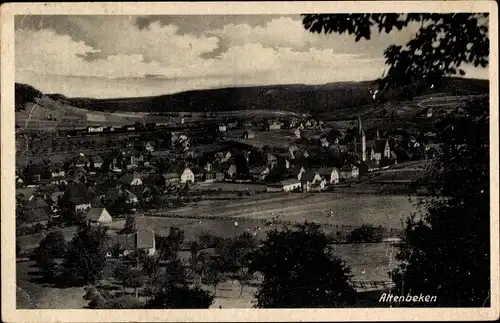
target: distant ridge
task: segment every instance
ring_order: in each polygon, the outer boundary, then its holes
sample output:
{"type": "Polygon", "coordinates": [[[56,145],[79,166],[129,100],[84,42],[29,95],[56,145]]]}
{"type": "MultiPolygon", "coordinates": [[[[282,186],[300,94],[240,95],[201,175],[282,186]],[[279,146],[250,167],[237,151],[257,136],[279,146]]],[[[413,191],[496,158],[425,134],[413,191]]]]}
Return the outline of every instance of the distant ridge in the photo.
{"type": "MultiPolygon", "coordinates": [[[[341,108],[352,108],[373,103],[373,92],[377,87],[377,81],[329,83],[321,85],[287,84],[283,85],[248,86],[200,90],[194,90],[167,95],[144,97],[116,98],[110,99],[78,98],[68,98],[60,94],[47,94],[51,99],[65,102],[75,107],[89,110],[109,112],[141,112],[162,113],[183,111],[188,112],[196,112],[250,110],[279,110],[296,112],[325,113],[341,108]]],[[[487,93],[489,89],[489,80],[483,80],[456,78],[446,78],[432,89],[425,90],[422,94],[445,92],[454,95],[462,95],[487,93]]],[[[16,83],[16,108],[44,94],[27,84],[16,83]]],[[[396,89],[383,95],[385,100],[398,100],[402,94],[402,89],[396,89]]]]}

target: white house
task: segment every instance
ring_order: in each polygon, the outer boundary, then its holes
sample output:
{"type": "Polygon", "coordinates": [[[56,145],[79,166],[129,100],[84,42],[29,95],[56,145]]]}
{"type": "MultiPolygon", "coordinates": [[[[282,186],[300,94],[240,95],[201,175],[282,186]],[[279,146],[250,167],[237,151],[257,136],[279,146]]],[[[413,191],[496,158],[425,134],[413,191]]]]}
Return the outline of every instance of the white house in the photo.
{"type": "Polygon", "coordinates": [[[87,130],[89,133],[93,133],[94,132],[99,133],[104,131],[104,127],[102,126],[89,126],[87,129],[87,130]]]}
{"type": "Polygon", "coordinates": [[[148,142],[147,144],[146,142],[145,149],[146,151],[150,152],[154,151],[154,145],[153,147],[152,143],[148,142]]]}
{"type": "Polygon", "coordinates": [[[339,182],[340,178],[340,174],[338,169],[334,167],[332,168],[322,168],[318,169],[318,173],[326,180],[327,184],[335,184],[339,182]]]}
{"type": "Polygon", "coordinates": [[[300,180],[302,184],[303,189],[307,192],[312,191],[318,191],[323,189],[326,185],[326,180],[322,178],[322,176],[315,170],[311,170],[304,173],[300,180]]]}
{"type": "Polygon", "coordinates": [[[224,124],[222,124],[218,126],[219,133],[220,132],[226,132],[227,130],[227,126],[224,124]]]}
{"type": "Polygon", "coordinates": [[[180,179],[180,183],[185,183],[189,182],[194,183],[195,177],[194,178],[194,173],[189,169],[191,168],[186,167],[181,175],[180,179]]]}
{"type": "Polygon", "coordinates": [[[86,215],[86,219],[91,223],[98,224],[108,224],[112,222],[112,218],[109,213],[105,208],[90,208],[86,215]]]}
{"type": "Polygon", "coordinates": [[[300,139],[301,137],[301,131],[298,127],[296,130],[295,128],[294,134],[297,139],[300,139]]]}
{"type": "Polygon", "coordinates": [[[282,187],[283,191],[288,192],[301,188],[301,181],[297,179],[293,178],[289,179],[287,179],[280,182],[280,183],[282,187]]]}

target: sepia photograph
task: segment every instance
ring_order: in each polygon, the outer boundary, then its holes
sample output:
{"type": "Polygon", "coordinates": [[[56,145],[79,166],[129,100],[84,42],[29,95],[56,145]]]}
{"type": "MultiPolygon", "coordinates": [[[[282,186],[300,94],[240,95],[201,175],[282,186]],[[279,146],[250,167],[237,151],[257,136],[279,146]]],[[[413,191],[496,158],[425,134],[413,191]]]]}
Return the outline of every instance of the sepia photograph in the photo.
{"type": "MultiPolygon", "coordinates": [[[[184,310],[187,320],[231,320],[228,310],[233,310],[233,321],[265,318],[258,313],[246,318],[237,310],[294,309],[365,309],[364,319],[373,319],[369,313],[421,310],[436,314],[447,309],[483,309],[475,319],[498,317],[498,79],[497,33],[497,8],[493,1],[435,3],[430,6],[413,2],[413,10],[406,9],[403,1],[381,7],[346,2],[329,5],[269,3],[270,13],[249,10],[255,6],[217,3],[185,4],[187,9],[157,3],[159,10],[133,3],[120,7],[94,4],[85,12],[78,7],[50,5],[2,6],[2,28],[8,24],[10,47],[2,46],[2,268],[3,295],[10,294],[12,311],[33,310],[51,317],[51,310],[80,310],[81,317],[65,316],[71,322],[96,312],[106,321],[106,310],[135,310],[121,317],[123,322],[149,310],[184,310]],[[207,317],[194,310],[209,309],[207,317]]],[[[172,320],[167,312],[150,320],[172,320]]],[[[336,319],[334,310],[322,320],[336,319]]]]}

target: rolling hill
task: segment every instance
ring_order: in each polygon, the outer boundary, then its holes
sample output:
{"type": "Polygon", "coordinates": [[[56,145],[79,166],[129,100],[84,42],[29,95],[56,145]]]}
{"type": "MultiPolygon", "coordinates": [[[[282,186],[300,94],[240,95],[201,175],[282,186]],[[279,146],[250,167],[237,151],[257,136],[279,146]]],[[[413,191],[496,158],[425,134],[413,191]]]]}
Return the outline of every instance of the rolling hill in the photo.
{"type": "MultiPolygon", "coordinates": [[[[16,83],[16,110],[20,109],[28,103],[33,102],[35,97],[44,96],[48,99],[61,105],[76,108],[104,112],[120,112],[124,113],[137,112],[160,114],[171,112],[222,112],[244,110],[276,110],[315,114],[335,114],[345,109],[350,110],[356,109],[362,106],[368,106],[378,103],[373,101],[373,92],[377,87],[377,81],[367,81],[365,82],[354,82],[332,83],[320,85],[305,85],[301,84],[239,87],[190,91],[167,95],[148,97],[109,99],[79,98],[68,98],[60,94],[43,94],[29,85],[16,83]]],[[[489,82],[485,80],[446,78],[440,84],[432,89],[429,89],[420,94],[445,93],[452,95],[465,95],[487,93],[489,88],[489,82]]],[[[402,89],[396,89],[384,94],[384,101],[399,101],[402,89]]]]}

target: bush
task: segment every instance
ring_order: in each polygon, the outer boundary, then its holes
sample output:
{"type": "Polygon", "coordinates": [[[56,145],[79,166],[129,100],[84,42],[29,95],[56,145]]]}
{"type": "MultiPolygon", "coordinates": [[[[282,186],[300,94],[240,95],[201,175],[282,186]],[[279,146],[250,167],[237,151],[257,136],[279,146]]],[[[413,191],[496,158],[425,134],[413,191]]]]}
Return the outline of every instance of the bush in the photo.
{"type": "Polygon", "coordinates": [[[360,227],[353,230],[347,237],[347,241],[350,243],[373,243],[382,242],[384,229],[380,225],[379,227],[375,227],[369,224],[365,224],[360,227]]]}

